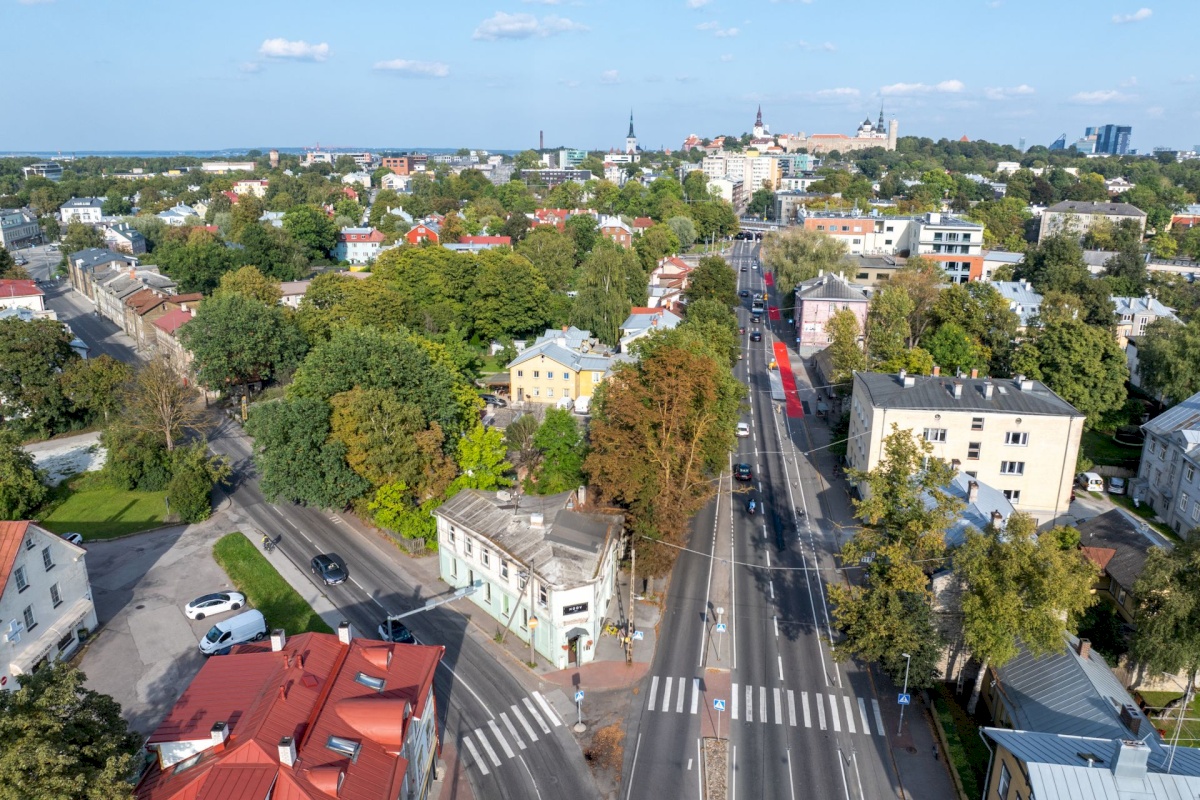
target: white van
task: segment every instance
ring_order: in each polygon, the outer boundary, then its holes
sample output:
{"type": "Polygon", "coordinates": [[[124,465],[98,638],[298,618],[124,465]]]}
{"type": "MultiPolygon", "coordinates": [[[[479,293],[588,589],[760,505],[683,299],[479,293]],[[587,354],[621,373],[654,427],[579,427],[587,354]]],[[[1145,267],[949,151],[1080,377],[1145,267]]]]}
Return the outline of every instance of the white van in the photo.
{"type": "Polygon", "coordinates": [[[257,610],[249,610],[214,625],[199,643],[199,651],[205,655],[226,653],[233,645],[260,640],[268,633],[263,614],[257,610]]]}
{"type": "Polygon", "coordinates": [[[1078,474],[1077,479],[1078,485],[1086,491],[1103,493],[1105,489],[1104,481],[1100,475],[1094,472],[1085,472],[1078,474]]]}

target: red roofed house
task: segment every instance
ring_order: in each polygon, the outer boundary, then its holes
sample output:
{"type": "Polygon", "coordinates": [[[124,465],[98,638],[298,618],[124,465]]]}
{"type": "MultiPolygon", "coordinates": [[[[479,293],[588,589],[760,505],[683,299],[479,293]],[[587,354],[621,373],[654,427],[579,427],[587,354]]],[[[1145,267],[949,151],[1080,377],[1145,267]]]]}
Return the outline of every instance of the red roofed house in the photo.
{"type": "Polygon", "coordinates": [[[433,678],[445,648],[367,640],[353,637],[348,623],[343,623],[337,634],[306,633],[288,639],[282,630],[273,631],[269,642],[237,646],[230,655],[209,658],[145,746],[159,758],[144,774],[136,787],[136,800],[199,800],[206,797],[227,800],[294,800],[340,798],[347,800],[426,800],[435,776],[439,746],[433,678]]]}
{"type": "Polygon", "coordinates": [[[604,216],[599,223],[599,232],[602,237],[609,239],[623,248],[628,249],[632,247],[633,230],[618,217],[612,216],[604,216]]]}
{"type": "Polygon", "coordinates": [[[688,287],[692,266],[682,259],[671,255],[660,260],[650,274],[648,284],[648,308],[664,308],[676,313],[681,313],[683,308],[683,292],[688,287]]]}
{"type": "Polygon", "coordinates": [[[440,243],[440,224],[432,220],[422,220],[412,227],[405,235],[406,241],[410,244],[417,244],[428,241],[434,244],[440,243]]]}
{"type": "Polygon", "coordinates": [[[86,565],[86,550],[29,521],[0,521],[0,620],[3,624],[0,634],[3,649],[0,658],[0,690],[18,689],[17,675],[32,673],[47,662],[70,657],[79,645],[98,626],[86,565]]]}
{"type": "Polygon", "coordinates": [[[373,262],[379,254],[386,238],[382,232],[370,227],[348,227],[342,229],[338,234],[333,253],[336,260],[354,265],[362,266],[373,262]]]}
{"type": "Polygon", "coordinates": [[[349,198],[353,200],[358,201],[359,197],[358,192],[349,186],[343,186],[342,190],[345,195],[349,198]]]}
{"type": "Polygon", "coordinates": [[[182,307],[177,307],[151,321],[155,337],[155,348],[167,361],[178,375],[187,380],[191,375],[192,353],[183,347],[178,337],[178,330],[193,318],[195,310],[186,304],[182,307]]]}
{"type": "Polygon", "coordinates": [[[532,216],[531,221],[533,227],[544,225],[552,225],[563,231],[565,223],[572,213],[567,210],[563,209],[540,208],[535,210],[532,216]]]}
{"type": "Polygon", "coordinates": [[[44,298],[44,293],[33,280],[20,280],[2,279],[0,283],[0,309],[7,308],[23,308],[37,312],[45,311],[44,298]]]}
{"type": "Polygon", "coordinates": [[[224,191],[220,193],[230,200],[231,204],[236,204],[240,198],[239,194],[233,191],[224,191]]]}
{"type": "Polygon", "coordinates": [[[653,226],[655,223],[653,219],[649,217],[636,217],[633,222],[632,227],[634,233],[639,234],[644,232],[653,226]]]}

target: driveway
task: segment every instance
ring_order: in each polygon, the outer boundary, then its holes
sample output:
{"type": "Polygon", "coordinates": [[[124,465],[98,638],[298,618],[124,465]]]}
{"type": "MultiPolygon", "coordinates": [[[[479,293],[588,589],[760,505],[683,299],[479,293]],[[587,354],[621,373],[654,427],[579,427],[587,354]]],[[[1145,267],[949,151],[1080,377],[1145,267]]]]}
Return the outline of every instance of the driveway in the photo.
{"type": "Polygon", "coordinates": [[[212,557],[212,545],[226,530],[223,513],[213,519],[200,525],[173,527],[111,541],[88,543],[87,564],[100,627],[82,656],[80,667],[88,676],[88,687],[111,696],[121,704],[123,715],[134,729],[146,736],[159,724],[205,661],[196,647],[214,620],[190,621],[182,611],[187,602],[204,593],[234,588],[212,557]]]}

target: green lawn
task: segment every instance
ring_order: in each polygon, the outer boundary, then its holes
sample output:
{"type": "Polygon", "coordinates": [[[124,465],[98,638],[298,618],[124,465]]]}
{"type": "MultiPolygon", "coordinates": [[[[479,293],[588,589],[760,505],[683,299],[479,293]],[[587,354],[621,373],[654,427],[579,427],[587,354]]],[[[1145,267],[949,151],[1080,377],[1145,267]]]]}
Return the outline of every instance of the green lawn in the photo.
{"type": "Polygon", "coordinates": [[[1140,457],[1141,448],[1128,446],[1116,442],[1111,435],[1090,430],[1083,432],[1082,447],[1085,456],[1096,465],[1123,466],[1136,465],[1140,457]]]}
{"type": "Polygon", "coordinates": [[[307,632],[331,633],[332,629],[312,609],[304,600],[279,574],[254,544],[242,534],[235,532],[223,536],[214,546],[214,557],[240,592],[245,594],[252,605],[263,613],[269,629],[283,628],[289,635],[307,632]]]}
{"type": "Polygon", "coordinates": [[[85,475],[63,483],[53,491],[40,516],[40,525],[56,533],[78,532],[88,541],[108,539],[162,526],[166,515],[165,492],[128,491],[107,485],[98,475],[85,475]]]}
{"type": "Polygon", "coordinates": [[[935,711],[946,736],[949,750],[947,756],[958,775],[967,798],[980,797],[985,782],[990,755],[978,734],[978,727],[955,698],[949,687],[939,683],[930,693],[935,711]]]}
{"type": "MultiPolygon", "coordinates": [[[[1167,703],[1183,696],[1181,691],[1141,691],[1139,693],[1156,728],[1166,732],[1165,740],[1169,742],[1173,739],[1178,722],[1179,710],[1177,705],[1166,711],[1165,718],[1155,717],[1156,711],[1165,707],[1167,703]]],[[[1196,698],[1194,695],[1187,711],[1179,735],[1179,745],[1184,746],[1196,746],[1200,741],[1200,718],[1197,719],[1196,698]]]]}

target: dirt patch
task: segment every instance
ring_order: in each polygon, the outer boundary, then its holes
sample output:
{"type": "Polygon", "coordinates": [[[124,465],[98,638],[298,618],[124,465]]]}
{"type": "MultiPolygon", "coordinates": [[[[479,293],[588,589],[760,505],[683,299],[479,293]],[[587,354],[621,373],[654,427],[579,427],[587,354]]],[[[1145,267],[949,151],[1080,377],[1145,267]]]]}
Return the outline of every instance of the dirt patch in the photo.
{"type": "Polygon", "coordinates": [[[625,734],[620,724],[614,723],[595,730],[590,743],[584,748],[584,756],[593,770],[619,770],[622,766],[624,754],[623,745],[625,734]]]}
{"type": "Polygon", "coordinates": [[[727,764],[728,752],[728,739],[704,738],[704,759],[705,793],[707,800],[725,800],[728,795],[728,768],[727,764]]]}
{"type": "Polygon", "coordinates": [[[631,696],[628,691],[617,690],[605,692],[597,692],[590,710],[585,708],[585,723],[588,727],[587,731],[576,736],[600,796],[606,800],[614,800],[622,795],[620,789],[625,759],[625,745],[626,735],[625,720],[628,713],[631,696]]]}

